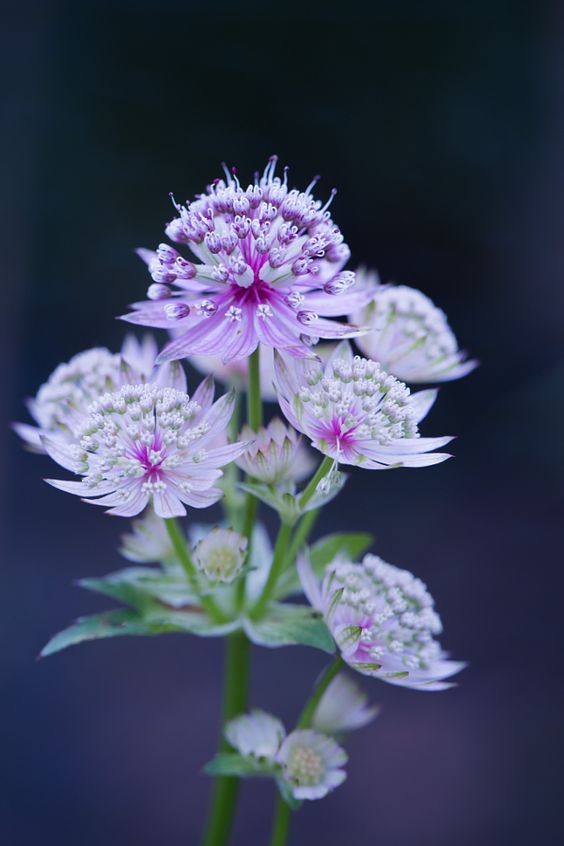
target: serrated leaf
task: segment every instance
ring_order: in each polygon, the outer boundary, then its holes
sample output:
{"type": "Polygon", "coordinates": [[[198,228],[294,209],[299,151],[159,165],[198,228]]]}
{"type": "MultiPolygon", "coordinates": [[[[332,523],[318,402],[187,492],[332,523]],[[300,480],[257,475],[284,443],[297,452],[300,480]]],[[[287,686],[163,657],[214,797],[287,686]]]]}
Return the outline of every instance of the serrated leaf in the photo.
{"type": "Polygon", "coordinates": [[[165,626],[172,627],[173,631],[186,632],[204,637],[223,636],[233,632],[241,627],[241,621],[237,619],[219,623],[213,621],[202,611],[198,609],[174,610],[155,607],[144,614],[143,618],[149,625],[165,626]]]}
{"type": "Polygon", "coordinates": [[[298,644],[310,646],[331,654],[335,651],[334,641],[325,623],[319,614],[308,606],[304,606],[271,602],[268,607],[264,617],[257,621],[245,620],[244,627],[249,639],[259,645],[270,647],[279,647],[298,644]]]}
{"type": "Polygon", "coordinates": [[[86,589],[97,592],[142,610],[146,608],[152,599],[178,608],[194,604],[194,597],[190,589],[183,571],[180,567],[167,567],[166,569],[153,567],[131,567],[97,578],[88,578],[80,580],[78,584],[86,589]]]}
{"type": "Polygon", "coordinates": [[[218,753],[212,760],[205,765],[204,770],[207,774],[216,776],[259,777],[267,777],[273,775],[274,769],[272,762],[266,760],[262,761],[252,757],[246,757],[238,753],[218,753]]]}
{"type": "Polygon", "coordinates": [[[118,609],[78,619],[75,623],[53,637],[47,644],[40,653],[42,658],[60,651],[68,647],[87,641],[122,636],[129,636],[133,635],[150,636],[180,630],[173,627],[149,623],[139,616],[135,611],[128,609],[118,609]]]}
{"type": "Polygon", "coordinates": [[[289,525],[293,525],[300,515],[296,499],[293,495],[286,492],[279,491],[263,483],[255,482],[241,482],[238,486],[240,489],[254,496],[262,502],[277,511],[282,521],[289,525]]]}
{"type": "MultiPolygon", "coordinates": [[[[321,578],[327,565],[340,556],[353,560],[357,559],[372,545],[374,538],[370,533],[336,533],[325,536],[310,547],[309,552],[311,565],[315,574],[321,578]]],[[[302,586],[296,570],[292,567],[283,572],[279,580],[275,596],[279,599],[302,592],[302,586]]]]}

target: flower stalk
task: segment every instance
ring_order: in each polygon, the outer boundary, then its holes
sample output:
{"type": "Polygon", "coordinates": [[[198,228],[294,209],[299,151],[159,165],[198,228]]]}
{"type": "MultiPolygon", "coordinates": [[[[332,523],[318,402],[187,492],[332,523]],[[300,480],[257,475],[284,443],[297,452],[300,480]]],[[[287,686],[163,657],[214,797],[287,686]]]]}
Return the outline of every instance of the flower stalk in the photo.
{"type": "Polygon", "coordinates": [[[198,584],[197,572],[190,554],[187,543],[176,519],[172,518],[165,521],[166,528],[170,539],[177,557],[181,563],[190,584],[203,608],[208,614],[214,622],[223,622],[225,618],[223,613],[214,600],[212,596],[200,592],[198,584]]]}

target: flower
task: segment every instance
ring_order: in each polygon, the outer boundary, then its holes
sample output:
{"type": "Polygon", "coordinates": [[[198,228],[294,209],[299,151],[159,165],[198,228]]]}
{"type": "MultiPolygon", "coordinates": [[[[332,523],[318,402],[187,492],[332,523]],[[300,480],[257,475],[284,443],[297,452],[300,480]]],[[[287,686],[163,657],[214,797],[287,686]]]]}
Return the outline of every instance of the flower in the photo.
{"type": "Polygon", "coordinates": [[[153,279],[146,301],[133,304],[133,311],[122,319],[136,324],[183,331],[162,350],[158,362],[179,359],[192,355],[221,355],[224,362],[247,357],[260,345],[286,350],[296,356],[311,356],[311,346],[320,338],[340,338],[358,335],[356,328],[334,322],[326,318],[347,315],[367,302],[366,291],[354,291],[355,274],[342,268],[351,254],[328,210],[331,198],[324,206],[311,195],[316,179],[302,192],[288,189],[286,169],[283,180],[275,176],[276,157],[271,158],[259,180],[243,189],[234,170],[212,184],[191,203],[181,206],[174,204],[179,215],[166,226],[166,234],[174,243],[187,245],[199,263],[190,262],[169,244],[161,244],[155,252],[139,250],[153,279]]]}
{"type": "Polygon", "coordinates": [[[197,508],[209,506],[221,498],[222,492],[212,485],[222,476],[221,467],[238,457],[248,444],[238,443],[217,447],[211,446],[220,433],[226,428],[234,408],[234,392],[225,395],[213,404],[213,384],[206,379],[191,398],[182,391],[150,384],[127,385],[112,393],[105,394],[90,406],[76,430],[76,436],[68,443],[46,436],[41,439],[48,454],[63,467],[84,477],[81,481],[46,480],[52,485],[67,492],[88,497],[87,502],[110,507],[109,513],[126,517],[136,516],[151,502],[158,516],[168,518],[186,514],[184,503],[197,508]]]}
{"type": "Polygon", "coordinates": [[[310,474],[314,466],[311,456],[304,446],[301,438],[294,429],[287,427],[279,418],[275,418],[265,427],[261,427],[256,434],[246,425],[242,429],[241,438],[246,441],[252,441],[247,449],[237,460],[238,466],[250,476],[270,485],[299,481],[310,474]]]}
{"type": "Polygon", "coordinates": [[[271,715],[260,710],[254,710],[249,713],[239,716],[227,723],[224,731],[227,742],[243,755],[247,757],[274,759],[285,736],[285,729],[281,722],[271,715]]]}
{"type": "Polygon", "coordinates": [[[260,762],[261,770],[255,770],[256,774],[272,775],[277,779],[283,795],[291,794],[295,800],[320,799],[345,780],[346,774],[341,767],[347,762],[347,756],[343,749],[331,738],[311,729],[298,729],[287,735],[281,721],[263,711],[255,710],[229,721],[224,730],[226,739],[244,757],[260,762]]]}
{"type": "Polygon", "coordinates": [[[443,680],[464,669],[464,663],[447,660],[447,656],[435,639],[442,631],[442,625],[432,598],[423,582],[410,573],[385,562],[379,557],[369,554],[359,563],[336,561],[328,567],[320,585],[306,557],[302,557],[298,563],[298,570],[304,591],[312,606],[321,612],[345,661],[355,670],[390,683],[425,691],[438,691],[452,686],[443,680]]]}
{"type": "Polygon", "coordinates": [[[378,715],[379,708],[367,706],[368,697],[358,684],[342,672],[334,678],[323,695],[315,711],[312,723],[313,728],[327,734],[340,734],[364,727],[378,715]]]}
{"type": "Polygon", "coordinates": [[[298,800],[310,800],[323,798],[329,792],[341,784],[346,779],[346,774],[342,767],[348,760],[345,751],[331,738],[310,729],[294,730],[284,741],[277,755],[277,760],[282,764],[284,776],[291,789],[294,798],[298,800]]]}
{"type": "Polygon", "coordinates": [[[352,315],[354,321],[370,327],[371,331],[358,338],[357,344],[363,354],[376,361],[391,374],[409,383],[441,382],[453,380],[466,375],[478,365],[476,360],[467,361],[465,352],[459,350],[457,341],[448,324],[446,315],[422,291],[402,285],[375,285],[376,276],[363,270],[358,270],[359,287],[369,286],[373,292],[371,300],[352,315]]]}
{"type": "Polygon", "coordinates": [[[132,529],[129,533],[122,535],[120,552],[128,560],[137,563],[152,563],[159,562],[167,564],[176,563],[176,553],[162,517],[157,516],[153,510],[149,509],[140,518],[133,521],[132,529]]]}
{"type": "Polygon", "coordinates": [[[193,552],[193,559],[196,566],[205,575],[209,582],[214,583],[220,582],[228,584],[234,581],[241,572],[246,555],[247,539],[231,529],[215,528],[210,531],[196,546],[193,552]]]}
{"type": "MultiPolygon", "coordinates": [[[[225,363],[220,356],[191,355],[189,361],[199,372],[213,375],[215,379],[230,387],[234,387],[239,391],[246,391],[248,364],[248,359],[235,359],[225,363]]],[[[261,397],[264,402],[276,402],[276,392],[273,386],[274,378],[274,366],[272,349],[262,346],[259,363],[260,371],[260,377],[261,397]]]]}
{"type": "Polygon", "coordinates": [[[451,437],[423,438],[419,436],[418,424],[428,411],[436,397],[436,392],[431,390],[412,395],[405,385],[381,369],[378,363],[353,355],[350,344],[341,342],[326,363],[285,358],[275,352],[276,386],[281,409],[290,423],[310,438],[313,446],[339,463],[360,466],[369,469],[384,469],[391,466],[420,467],[442,462],[450,456],[442,453],[428,454],[432,450],[450,443],[451,437]]]}
{"type": "Polygon", "coordinates": [[[130,333],[125,339],[120,354],[112,353],[105,348],[93,348],[77,354],[67,363],[60,364],[40,388],[35,398],[26,403],[37,427],[21,423],[14,423],[14,429],[27,445],[37,452],[45,452],[41,439],[44,434],[71,442],[75,433],[77,423],[90,404],[106,392],[117,390],[125,384],[150,382],[186,391],[186,378],[181,366],[176,362],[172,368],[169,364],[155,368],[157,344],[149,334],[140,342],[130,333]]]}

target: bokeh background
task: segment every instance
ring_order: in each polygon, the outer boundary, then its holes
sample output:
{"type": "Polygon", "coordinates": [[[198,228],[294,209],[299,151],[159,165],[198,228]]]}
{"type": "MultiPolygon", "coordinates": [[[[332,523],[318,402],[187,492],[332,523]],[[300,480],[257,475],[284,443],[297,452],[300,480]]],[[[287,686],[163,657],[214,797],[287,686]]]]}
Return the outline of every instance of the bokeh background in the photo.
{"type": "MultiPolygon", "coordinates": [[[[147,0],[86,3],[29,2],[4,6],[0,56],[4,67],[2,157],[4,200],[0,340],[3,383],[1,394],[2,536],[0,841],[7,846],[196,844],[210,785],[200,769],[215,747],[222,644],[177,636],[90,644],[38,663],[35,658],[48,637],[76,616],[102,608],[104,601],[72,587],[75,579],[121,567],[116,545],[124,524],[41,483],[53,470],[47,460],[23,452],[7,421],[26,418],[22,403],[61,361],[94,344],[118,349],[125,327],[113,318],[148,285],[145,270],[132,251],[138,245],[155,246],[171,213],[168,192],[188,198],[215,177],[225,159],[247,178],[276,151],[299,187],[320,172],[319,196],[339,190],[332,209],[357,262],[377,267],[384,279],[421,287],[445,309],[462,343],[483,362],[477,373],[444,389],[424,431],[431,434],[457,433],[456,459],[433,469],[382,474],[357,473],[318,529],[373,529],[378,553],[393,563],[413,569],[428,582],[444,620],[446,645],[471,663],[453,692],[425,695],[373,682],[365,685],[383,710],[375,724],[351,738],[349,779],[329,800],[305,805],[294,821],[291,844],[374,842],[382,846],[484,846],[559,842],[563,744],[562,599],[564,300],[564,8],[560,2],[474,2],[273,4],[147,0]]],[[[293,722],[324,659],[320,653],[304,649],[255,650],[251,701],[293,722]]],[[[249,782],[244,786],[233,846],[266,843],[274,788],[269,783],[249,782]]]]}

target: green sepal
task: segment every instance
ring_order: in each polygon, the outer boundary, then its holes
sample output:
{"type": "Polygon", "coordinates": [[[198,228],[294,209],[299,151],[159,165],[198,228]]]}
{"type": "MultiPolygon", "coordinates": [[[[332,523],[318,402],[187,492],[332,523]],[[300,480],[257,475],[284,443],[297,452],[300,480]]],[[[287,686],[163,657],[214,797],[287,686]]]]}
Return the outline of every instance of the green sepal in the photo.
{"type": "Polygon", "coordinates": [[[272,762],[265,759],[261,760],[251,756],[247,757],[235,752],[226,752],[224,753],[219,753],[209,762],[204,766],[204,770],[208,775],[217,776],[260,777],[268,777],[273,775],[279,767],[272,762]]]}
{"type": "Polygon", "coordinates": [[[319,613],[308,606],[271,602],[267,607],[265,614],[260,620],[255,621],[247,618],[244,622],[244,628],[250,640],[258,645],[269,647],[279,647],[298,644],[310,646],[331,654],[335,651],[334,641],[324,621],[319,613]]]}
{"type": "Polygon", "coordinates": [[[294,811],[298,810],[302,804],[301,800],[297,800],[293,795],[291,791],[291,787],[285,779],[279,776],[276,781],[280,793],[285,803],[294,811]]]}

